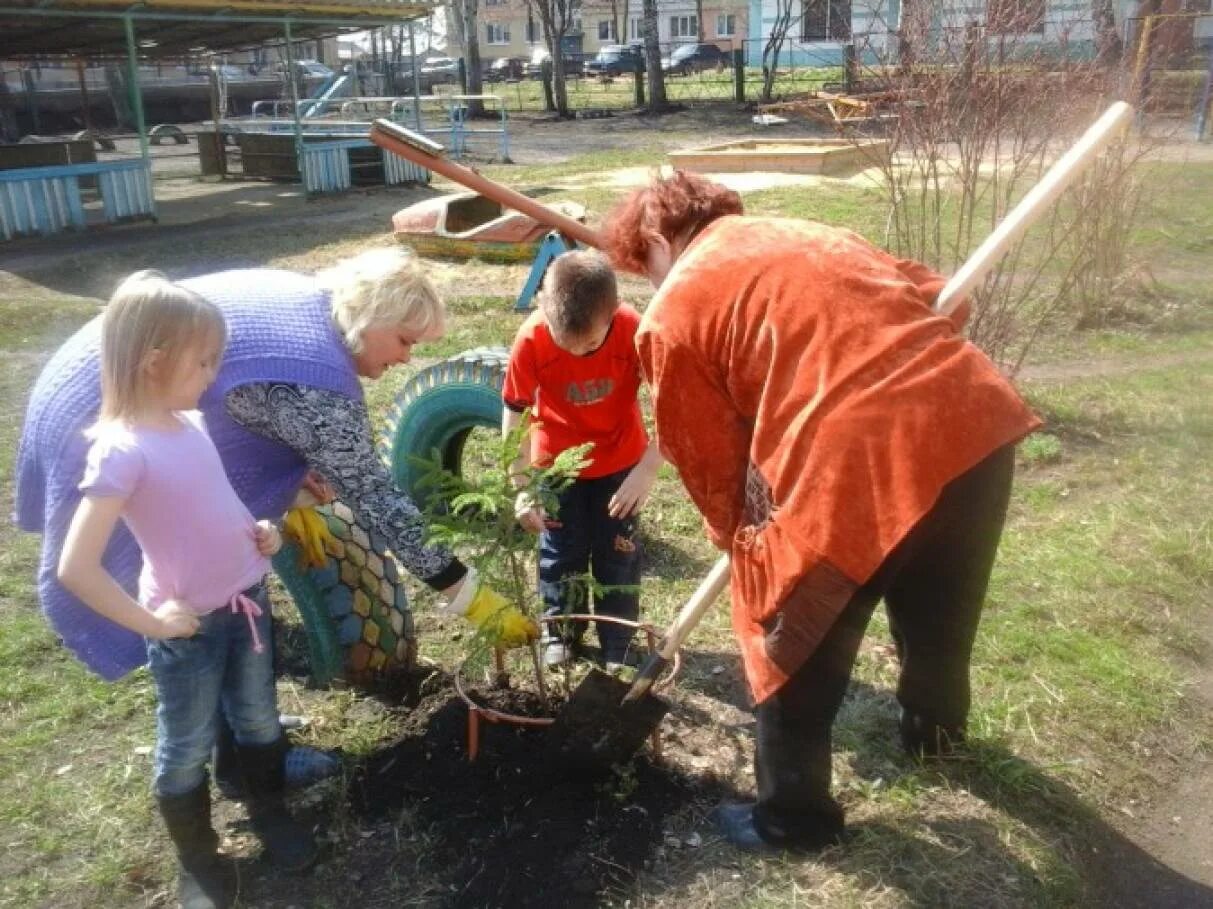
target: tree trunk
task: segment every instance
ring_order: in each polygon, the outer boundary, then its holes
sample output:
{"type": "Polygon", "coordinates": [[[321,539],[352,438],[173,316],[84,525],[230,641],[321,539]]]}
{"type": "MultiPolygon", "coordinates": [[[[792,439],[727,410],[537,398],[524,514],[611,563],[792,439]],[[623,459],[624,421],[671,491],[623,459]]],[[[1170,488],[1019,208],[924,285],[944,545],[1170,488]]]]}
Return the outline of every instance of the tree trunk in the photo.
{"type": "MultiPolygon", "coordinates": [[[[611,0],[610,6],[611,12],[612,30],[613,28],[612,39],[616,42],[622,44],[626,44],[625,37],[621,37],[624,33],[620,31],[619,8],[618,0],[611,0]]],[[[625,6],[625,16],[626,14],[626,0],[624,0],[625,6]]],[[[626,29],[626,17],[624,26],[626,29]]]]}
{"type": "Polygon", "coordinates": [[[553,84],[554,100],[557,112],[562,117],[570,117],[570,112],[568,101],[564,55],[558,52],[553,54],[553,84]]]}
{"type": "Polygon", "coordinates": [[[658,112],[665,110],[668,106],[661,63],[661,55],[659,42],[657,0],[643,0],[644,38],[649,87],[649,111],[658,112]]]}
{"type": "MultiPolygon", "coordinates": [[[[467,82],[467,94],[478,95],[483,93],[482,70],[479,44],[478,21],[478,0],[462,0],[464,13],[465,53],[465,66],[467,82]]],[[[484,112],[483,102],[478,100],[468,102],[468,116],[481,116],[484,112]]]]}
{"type": "Polygon", "coordinates": [[[697,30],[697,42],[703,42],[705,38],[705,31],[703,5],[703,0],[696,0],[697,30]]]}

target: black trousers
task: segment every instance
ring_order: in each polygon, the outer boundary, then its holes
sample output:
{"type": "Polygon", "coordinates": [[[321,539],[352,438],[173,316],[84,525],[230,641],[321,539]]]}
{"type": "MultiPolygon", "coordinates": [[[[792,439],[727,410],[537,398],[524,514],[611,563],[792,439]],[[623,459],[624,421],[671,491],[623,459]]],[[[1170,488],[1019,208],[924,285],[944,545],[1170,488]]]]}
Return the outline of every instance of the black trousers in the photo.
{"type": "Polygon", "coordinates": [[[831,728],[844,697],[860,643],[876,604],[884,598],[902,667],[896,696],[902,708],[901,730],[904,744],[912,750],[929,750],[942,739],[961,738],[970,707],[969,667],[972,648],[1008,505],[1014,466],[1014,446],[1008,444],[947,485],[936,504],[891,553],[867,584],[858,589],[812,656],[791,677],[780,690],[757,706],[756,770],[758,798],[754,813],[755,825],[766,840],[790,844],[819,844],[842,831],[842,810],[831,795],[831,728]]]}

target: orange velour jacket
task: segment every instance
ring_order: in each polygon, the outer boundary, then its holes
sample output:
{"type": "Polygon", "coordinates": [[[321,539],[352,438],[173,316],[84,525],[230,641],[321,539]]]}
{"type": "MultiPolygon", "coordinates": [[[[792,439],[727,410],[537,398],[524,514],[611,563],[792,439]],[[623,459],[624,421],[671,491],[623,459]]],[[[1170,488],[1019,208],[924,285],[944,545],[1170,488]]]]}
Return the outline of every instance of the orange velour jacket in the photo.
{"type": "Polygon", "coordinates": [[[962,326],[930,309],[945,281],[926,267],[891,257],[850,231],[805,221],[731,216],[711,223],[681,255],[645,313],[636,339],[642,367],[651,388],[660,449],[677,469],[715,544],[732,556],[733,621],[753,695],[759,703],[774,693],[814,650],[857,588],[867,581],[904,536],[933,506],[945,485],[1003,445],[1016,441],[1041,424],[987,357],[958,333],[962,326]],[[769,632],[777,616],[793,628],[776,648],[769,632]]]}

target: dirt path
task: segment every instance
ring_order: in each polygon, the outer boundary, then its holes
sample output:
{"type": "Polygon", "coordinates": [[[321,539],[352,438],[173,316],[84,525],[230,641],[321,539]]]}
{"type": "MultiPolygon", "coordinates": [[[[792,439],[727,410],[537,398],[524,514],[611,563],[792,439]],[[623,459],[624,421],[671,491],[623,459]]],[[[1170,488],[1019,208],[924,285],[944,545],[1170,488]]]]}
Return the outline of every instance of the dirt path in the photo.
{"type": "MultiPolygon", "coordinates": [[[[1092,863],[1100,870],[1100,905],[1120,909],[1200,909],[1213,906],[1213,760],[1208,754],[1198,754],[1185,764],[1171,766],[1165,783],[1161,784],[1147,805],[1135,817],[1117,825],[1123,840],[1109,841],[1092,863]],[[1141,862],[1139,855],[1148,856],[1151,861],[1141,862]]],[[[1213,662],[1206,656],[1189,678],[1194,711],[1202,713],[1213,710],[1213,662]]],[[[1213,653],[1213,619],[1208,619],[1203,630],[1206,654],[1213,653]]]]}
{"type": "MultiPolygon", "coordinates": [[[[1092,858],[1092,864],[1100,870],[1100,905],[1120,909],[1199,909],[1213,906],[1213,796],[1213,757],[1201,753],[1185,764],[1154,768],[1165,779],[1148,803],[1116,825],[1124,840],[1109,838],[1092,858]]],[[[1213,350],[1198,350],[1167,354],[1102,359],[1030,366],[1023,369],[1018,378],[1033,382],[1052,382],[1096,377],[1117,376],[1213,360],[1213,350]]],[[[1193,712],[1205,714],[1213,710],[1213,655],[1192,665],[1188,678],[1193,712]]],[[[1201,631],[1207,656],[1213,654],[1213,616],[1201,631]]]]}

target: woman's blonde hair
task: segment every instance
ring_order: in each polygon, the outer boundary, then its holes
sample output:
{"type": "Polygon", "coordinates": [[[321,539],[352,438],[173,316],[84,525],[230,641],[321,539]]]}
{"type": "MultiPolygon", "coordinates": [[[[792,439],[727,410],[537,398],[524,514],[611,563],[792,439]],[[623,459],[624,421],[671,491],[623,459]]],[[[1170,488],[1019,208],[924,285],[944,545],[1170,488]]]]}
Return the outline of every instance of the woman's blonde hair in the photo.
{"type": "Polygon", "coordinates": [[[101,374],[101,403],[99,422],[128,420],[136,417],[147,405],[151,378],[146,367],[153,352],[160,351],[165,364],[172,364],[195,343],[210,341],[221,350],[226,341],[226,324],[218,307],[196,294],[169,281],[161,272],[144,270],[130,275],[115,290],[102,317],[100,354],[101,374]]]}
{"type": "Polygon", "coordinates": [[[440,338],[445,331],[445,308],[436,290],[417,260],[407,249],[389,247],[368,250],[319,273],[317,279],[330,292],[333,318],[342,334],[351,353],[361,353],[363,333],[369,328],[400,327],[416,337],[416,341],[440,338]]]}

